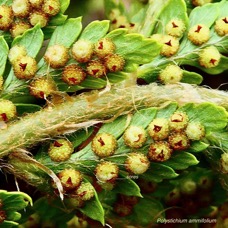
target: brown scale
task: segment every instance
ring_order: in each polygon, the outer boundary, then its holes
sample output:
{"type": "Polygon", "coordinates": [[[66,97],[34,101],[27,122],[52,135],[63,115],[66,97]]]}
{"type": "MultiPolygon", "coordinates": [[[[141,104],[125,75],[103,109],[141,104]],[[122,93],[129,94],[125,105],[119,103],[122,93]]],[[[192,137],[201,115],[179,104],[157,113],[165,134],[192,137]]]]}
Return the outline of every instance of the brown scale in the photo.
{"type": "Polygon", "coordinates": [[[139,142],[142,137],[142,134],[139,134],[138,137],[138,139],[133,142],[139,142]]]}
{"type": "Polygon", "coordinates": [[[60,147],[64,144],[62,144],[57,141],[55,141],[54,144],[55,147],[60,147]]]}
{"type": "Polygon", "coordinates": [[[157,125],[155,125],[153,130],[157,133],[158,132],[162,129],[162,127],[157,125]]]}
{"type": "Polygon", "coordinates": [[[19,65],[21,69],[21,70],[25,71],[26,67],[27,67],[27,63],[23,64],[24,63],[20,63],[19,65]]]}
{"type": "Polygon", "coordinates": [[[222,19],[227,25],[228,21],[226,17],[223,19],[222,19]]]}
{"type": "Polygon", "coordinates": [[[97,72],[98,74],[99,70],[100,69],[96,69],[92,70],[93,75],[96,75],[97,72]]]}
{"type": "Polygon", "coordinates": [[[99,45],[98,49],[103,49],[103,42],[99,42],[99,45]]]}
{"type": "Polygon", "coordinates": [[[171,41],[170,39],[169,41],[165,43],[166,45],[171,46],[172,46],[171,41]]]}
{"type": "Polygon", "coordinates": [[[100,137],[98,140],[98,141],[101,145],[102,146],[106,145],[105,144],[102,138],[100,137]]]}
{"type": "Polygon", "coordinates": [[[217,60],[215,59],[211,59],[210,62],[211,63],[214,65],[217,60]]]}
{"type": "Polygon", "coordinates": [[[77,82],[77,79],[73,78],[69,78],[69,82],[70,81],[74,84],[78,83],[77,82]]]}
{"type": "Polygon", "coordinates": [[[202,27],[203,26],[198,25],[197,30],[196,28],[195,32],[199,33],[202,27]]]}
{"type": "Polygon", "coordinates": [[[176,22],[172,22],[173,28],[175,28],[180,27],[174,23],[176,22]]]}
{"type": "Polygon", "coordinates": [[[5,120],[5,123],[8,119],[6,113],[1,113],[3,114],[0,114],[4,122],[5,120]]]}

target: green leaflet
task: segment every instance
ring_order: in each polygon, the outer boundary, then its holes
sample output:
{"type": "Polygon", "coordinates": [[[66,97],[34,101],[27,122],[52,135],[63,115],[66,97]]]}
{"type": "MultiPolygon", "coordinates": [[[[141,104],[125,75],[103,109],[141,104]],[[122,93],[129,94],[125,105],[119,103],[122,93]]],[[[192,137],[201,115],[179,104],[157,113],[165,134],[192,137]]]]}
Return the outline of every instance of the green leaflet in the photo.
{"type": "Polygon", "coordinates": [[[8,53],[9,49],[7,44],[4,38],[5,37],[0,36],[0,76],[2,76],[5,70],[5,67],[7,60],[8,53]]]}
{"type": "Polygon", "coordinates": [[[116,47],[116,53],[122,55],[126,61],[127,65],[129,61],[132,64],[144,64],[149,62],[159,54],[160,50],[160,46],[157,42],[152,39],[148,38],[144,38],[142,35],[138,34],[127,34],[127,29],[117,29],[115,30],[110,32],[106,37],[111,38],[114,43],[115,43],[116,47]]]}
{"type": "Polygon", "coordinates": [[[107,18],[109,18],[110,14],[113,9],[117,9],[123,14],[125,10],[125,8],[123,4],[123,3],[118,1],[118,4],[117,1],[113,0],[104,0],[105,13],[107,18]]]}
{"type": "Polygon", "coordinates": [[[134,224],[140,225],[143,227],[153,227],[152,223],[153,224],[155,224],[157,220],[158,216],[160,217],[158,218],[164,218],[164,213],[162,213],[164,209],[163,206],[160,201],[157,200],[147,196],[147,198],[145,195],[145,198],[140,199],[139,203],[134,207],[134,209],[133,214],[129,216],[129,218],[133,223],[134,224]]]}
{"type": "Polygon", "coordinates": [[[48,26],[55,26],[62,25],[66,20],[68,16],[61,14],[57,14],[56,16],[52,17],[48,24],[48,26]]]}
{"type": "Polygon", "coordinates": [[[109,29],[109,21],[107,20],[103,20],[105,21],[94,21],[89,24],[83,31],[80,36],[79,39],[87,40],[95,43],[96,42],[100,39],[104,37],[107,33],[109,29]]]}
{"type": "Polygon", "coordinates": [[[228,150],[228,133],[226,129],[224,132],[213,132],[215,131],[210,132],[207,136],[207,138],[210,142],[210,143],[219,147],[224,150],[228,150]]]}
{"type": "Polygon", "coordinates": [[[189,118],[190,122],[199,122],[204,125],[205,129],[206,129],[206,133],[210,131],[216,131],[225,128],[227,124],[227,114],[224,108],[210,103],[204,103],[199,105],[191,103],[184,106],[178,109],[181,111],[186,112],[189,118]]]}
{"type": "Polygon", "coordinates": [[[74,148],[75,148],[85,141],[88,137],[89,138],[93,131],[93,127],[88,128],[90,129],[84,130],[84,129],[74,132],[76,133],[71,134],[67,137],[71,142],[72,143],[74,148]]]}
{"type": "Polygon", "coordinates": [[[135,183],[134,178],[137,179],[138,179],[138,176],[136,175],[130,176],[128,175],[124,172],[120,172],[118,180],[116,185],[114,189],[113,190],[114,192],[123,194],[129,196],[135,196],[142,197],[139,186],[135,183]]]}
{"type": "Polygon", "coordinates": [[[216,3],[212,3],[214,4],[206,4],[200,7],[197,7],[192,10],[189,17],[189,21],[190,27],[191,27],[198,24],[203,24],[209,27],[211,27],[211,26],[214,22],[218,16],[219,14],[219,10],[218,6],[220,6],[216,3]]]}
{"type": "Polygon", "coordinates": [[[164,29],[166,25],[170,20],[174,19],[178,19],[183,21],[187,28],[188,24],[188,18],[187,14],[186,5],[184,0],[169,0],[168,3],[163,9],[158,20],[158,26],[156,29],[156,33],[164,34],[165,33],[164,29]]]}
{"type": "Polygon", "coordinates": [[[183,76],[181,80],[181,82],[191,84],[196,84],[198,85],[202,83],[203,79],[203,77],[199,74],[195,72],[191,72],[189,71],[183,70],[183,76]]]}
{"type": "Polygon", "coordinates": [[[106,224],[105,223],[104,219],[105,213],[103,208],[101,204],[97,194],[94,188],[95,197],[86,203],[84,207],[79,209],[81,212],[90,218],[91,218],[97,221],[101,222],[102,225],[106,224]]]}
{"type": "Polygon", "coordinates": [[[142,178],[146,180],[156,182],[158,183],[163,181],[163,179],[171,179],[177,177],[178,175],[172,168],[166,165],[165,164],[164,166],[165,162],[161,163],[157,163],[151,162],[150,168],[146,173],[142,174],[142,178]]]}
{"type": "Polygon", "coordinates": [[[173,154],[171,158],[167,161],[163,162],[163,164],[173,168],[173,169],[178,170],[182,170],[186,169],[190,166],[197,165],[199,162],[195,156],[194,155],[187,152],[182,152],[178,153],[178,152],[174,154],[173,154]]]}
{"type": "Polygon", "coordinates": [[[69,6],[70,2],[70,0],[60,0],[61,7],[60,8],[60,12],[63,13],[66,11],[69,6]]]}
{"type": "Polygon", "coordinates": [[[28,104],[20,103],[20,104],[18,103],[16,104],[15,104],[17,108],[17,114],[21,115],[23,114],[35,112],[40,110],[41,108],[41,106],[33,104],[28,104]]]}
{"type": "Polygon", "coordinates": [[[205,150],[209,145],[209,144],[199,141],[195,141],[191,142],[191,147],[186,151],[193,152],[201,152],[205,150]]]}
{"type": "Polygon", "coordinates": [[[66,21],[62,26],[58,26],[55,30],[52,36],[48,45],[49,46],[56,45],[54,44],[64,45],[64,46],[69,48],[74,42],[78,37],[81,31],[82,27],[81,21],[81,17],[77,17],[79,18],[71,18],[66,21]]]}
{"type": "Polygon", "coordinates": [[[176,110],[178,106],[176,105],[178,104],[173,102],[164,107],[159,110],[158,111],[156,117],[157,118],[168,118],[166,119],[170,118],[170,117],[176,110]]]}
{"type": "Polygon", "coordinates": [[[2,202],[3,206],[2,205],[1,210],[5,211],[7,216],[6,220],[1,224],[1,227],[11,227],[16,226],[19,224],[15,221],[18,221],[21,217],[21,215],[18,211],[25,209],[28,205],[28,204],[33,205],[32,200],[30,196],[22,192],[9,192],[4,190],[0,190],[0,198],[2,202]]]}
{"type": "Polygon", "coordinates": [[[11,5],[13,1],[14,0],[0,0],[0,5],[6,4],[7,5],[11,5]]]}

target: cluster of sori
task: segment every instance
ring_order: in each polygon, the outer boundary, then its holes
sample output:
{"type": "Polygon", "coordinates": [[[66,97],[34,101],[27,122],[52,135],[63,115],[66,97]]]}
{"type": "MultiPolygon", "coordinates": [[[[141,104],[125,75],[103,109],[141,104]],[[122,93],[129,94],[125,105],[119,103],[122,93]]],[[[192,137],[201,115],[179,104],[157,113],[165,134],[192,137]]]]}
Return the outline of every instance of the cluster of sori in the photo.
{"type": "Polygon", "coordinates": [[[116,8],[116,9],[111,10],[110,15],[109,13],[109,18],[111,22],[110,27],[111,31],[112,30],[119,28],[124,28],[128,29],[128,32],[136,32],[138,27],[138,25],[137,23],[129,22],[128,18],[125,15],[121,14],[120,10],[116,8]]]}
{"type": "Polygon", "coordinates": [[[25,31],[39,23],[42,28],[47,25],[50,18],[56,15],[60,12],[60,0],[13,0],[12,5],[9,6],[4,4],[0,6],[0,30],[9,31],[13,38],[24,33],[25,31]]]}
{"type": "MultiPolygon", "coordinates": [[[[197,213],[200,209],[210,206],[213,200],[213,194],[212,187],[213,189],[215,183],[213,178],[208,176],[204,176],[202,175],[196,180],[189,178],[180,181],[179,185],[173,188],[164,198],[164,202],[167,207],[178,207],[182,210],[173,210],[167,211],[167,218],[168,218],[176,211],[186,216],[189,215],[197,213]]],[[[213,216],[214,214],[218,209],[217,207],[213,207],[214,211],[210,212],[209,216],[213,216]]]]}

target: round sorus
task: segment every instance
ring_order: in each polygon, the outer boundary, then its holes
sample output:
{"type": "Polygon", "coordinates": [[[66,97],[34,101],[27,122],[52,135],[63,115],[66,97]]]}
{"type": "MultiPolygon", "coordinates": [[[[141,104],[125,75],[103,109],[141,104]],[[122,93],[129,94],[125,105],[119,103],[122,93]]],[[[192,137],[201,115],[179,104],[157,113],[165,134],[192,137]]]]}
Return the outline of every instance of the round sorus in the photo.
{"type": "Polygon", "coordinates": [[[66,203],[67,208],[71,208],[73,209],[82,207],[84,205],[84,201],[78,196],[77,195],[69,194],[69,198],[65,198],[64,201],[64,203],[66,203]]]}
{"type": "Polygon", "coordinates": [[[82,199],[84,201],[90,200],[90,199],[94,197],[95,193],[93,192],[95,191],[94,188],[91,183],[81,183],[81,185],[79,187],[76,191],[76,195],[82,199]]]}
{"type": "Polygon", "coordinates": [[[30,91],[30,94],[38,98],[44,99],[50,95],[57,90],[57,88],[55,83],[51,78],[45,77],[40,77],[35,79],[31,82],[29,87],[30,91]]]}
{"type": "Polygon", "coordinates": [[[65,161],[69,159],[74,150],[73,147],[72,143],[69,140],[65,139],[59,139],[50,144],[49,151],[48,149],[48,154],[53,161],[58,162],[65,161]]]}
{"type": "Polygon", "coordinates": [[[76,61],[80,63],[84,63],[90,61],[92,57],[94,48],[93,42],[92,44],[90,41],[82,40],[78,40],[78,41],[74,43],[72,48],[71,50],[72,56],[76,61]]]}
{"type": "Polygon", "coordinates": [[[65,66],[69,59],[68,49],[65,46],[61,45],[56,45],[58,44],[54,45],[49,47],[48,48],[44,56],[45,61],[53,68],[60,68],[65,66]]]}
{"type": "Polygon", "coordinates": [[[104,63],[105,67],[109,70],[108,71],[112,72],[116,72],[121,71],[124,69],[125,61],[123,57],[119,55],[115,54],[111,54],[107,56],[104,59],[104,63]]]}
{"type": "Polygon", "coordinates": [[[147,136],[146,132],[144,128],[139,126],[135,126],[131,125],[133,126],[129,126],[124,133],[123,138],[124,139],[124,143],[128,146],[134,148],[139,148],[143,146],[146,141],[147,137],[147,136]]]}
{"type": "Polygon", "coordinates": [[[175,37],[182,37],[184,32],[185,32],[186,28],[185,23],[184,24],[183,20],[177,19],[174,19],[170,20],[167,24],[165,28],[167,34],[175,37]]]}
{"type": "Polygon", "coordinates": [[[78,188],[80,186],[82,179],[82,175],[80,171],[74,169],[68,168],[70,169],[65,169],[60,172],[57,176],[58,176],[62,184],[64,189],[67,190],[72,190],[78,188]]]}
{"type": "Polygon", "coordinates": [[[117,141],[113,135],[106,133],[99,133],[93,138],[91,146],[94,153],[99,157],[101,157],[101,158],[110,156],[114,154],[117,147],[117,141]]]}
{"type": "Polygon", "coordinates": [[[181,194],[179,188],[174,188],[173,190],[168,193],[165,197],[165,202],[167,206],[175,206],[179,203],[181,198],[181,194]]]}
{"type": "Polygon", "coordinates": [[[133,206],[131,205],[130,205],[123,203],[118,202],[114,205],[113,209],[116,214],[118,214],[118,216],[123,217],[127,216],[131,214],[133,210],[133,206]]]}
{"type": "Polygon", "coordinates": [[[219,64],[221,57],[221,55],[217,48],[214,46],[209,46],[203,49],[199,52],[199,64],[204,67],[207,68],[211,68],[215,67],[219,64]]]}
{"type": "Polygon", "coordinates": [[[42,11],[46,14],[50,16],[54,16],[60,12],[60,1],[58,0],[44,0],[42,7],[42,11]]]}
{"type": "Polygon", "coordinates": [[[100,78],[104,76],[105,74],[106,76],[106,68],[101,61],[97,60],[94,60],[90,61],[87,65],[86,70],[89,75],[96,78],[100,78]]]}
{"type": "Polygon", "coordinates": [[[111,21],[111,26],[113,29],[120,28],[127,28],[129,27],[129,23],[127,17],[122,15],[119,15],[119,16],[111,21]]]}
{"type": "Polygon", "coordinates": [[[167,160],[171,157],[172,153],[172,150],[167,142],[163,141],[157,141],[159,142],[152,143],[149,148],[148,154],[147,154],[149,159],[152,161],[162,162],[167,160]]]}
{"type": "Polygon", "coordinates": [[[68,84],[68,85],[72,85],[71,86],[80,84],[81,82],[85,80],[86,76],[84,69],[76,64],[70,64],[72,65],[65,66],[62,73],[62,80],[68,84]]]}
{"type": "Polygon", "coordinates": [[[95,52],[98,57],[99,58],[103,58],[108,55],[113,54],[116,48],[115,45],[111,39],[107,38],[103,38],[99,40],[94,46],[94,50],[95,52]]]}
{"type": "Polygon", "coordinates": [[[137,175],[142,174],[147,171],[150,165],[150,163],[148,159],[144,154],[138,153],[130,153],[127,158],[125,162],[125,167],[128,172],[132,173],[137,175]]]}
{"type": "Polygon", "coordinates": [[[168,120],[167,120],[164,118],[156,118],[149,124],[148,129],[148,133],[152,138],[154,140],[162,140],[167,138],[169,134],[169,127],[168,120]]]}
{"type": "Polygon", "coordinates": [[[228,17],[223,17],[219,19],[215,22],[214,30],[215,28],[216,33],[220,36],[224,36],[228,34],[228,17]]]}
{"type": "Polygon", "coordinates": [[[205,129],[203,125],[201,123],[197,122],[192,122],[188,124],[186,129],[185,132],[187,136],[189,139],[194,141],[195,140],[201,140],[205,135],[205,129]]]}
{"type": "Polygon", "coordinates": [[[195,181],[191,180],[184,180],[186,181],[182,181],[180,185],[180,192],[184,195],[192,195],[196,193],[197,189],[197,185],[195,181]]]}
{"type": "Polygon", "coordinates": [[[175,111],[177,112],[174,112],[171,116],[169,120],[169,124],[170,130],[175,131],[181,131],[185,129],[189,121],[189,119],[186,113],[179,111],[175,111]]]}
{"type": "Polygon", "coordinates": [[[220,161],[220,165],[222,173],[228,174],[228,153],[223,153],[221,156],[220,161]]]}
{"type": "Polygon", "coordinates": [[[20,22],[13,23],[11,28],[10,29],[11,36],[14,38],[18,36],[23,34],[26,31],[31,28],[31,25],[30,24],[23,21],[18,21],[20,22]]]}
{"type": "Polygon", "coordinates": [[[32,12],[29,17],[29,21],[32,26],[36,26],[34,25],[39,24],[41,28],[45,27],[47,24],[49,19],[47,15],[43,12],[39,10],[36,10],[32,12]]]}
{"type": "Polygon", "coordinates": [[[205,4],[210,3],[213,1],[211,0],[192,0],[192,4],[195,6],[201,6],[205,4]]]}
{"type": "Polygon", "coordinates": [[[23,18],[28,16],[30,12],[30,4],[28,0],[14,0],[12,4],[12,8],[14,15],[14,16],[18,17],[22,17],[23,18]]]}
{"type": "Polygon", "coordinates": [[[119,169],[117,165],[111,162],[105,161],[106,162],[102,162],[97,165],[95,171],[95,175],[98,181],[98,182],[103,183],[109,182],[110,183],[114,183],[116,179],[117,178],[119,173],[119,169]]]}
{"type": "Polygon", "coordinates": [[[27,56],[22,56],[13,62],[13,68],[15,76],[19,79],[30,79],[34,77],[36,73],[37,69],[37,63],[35,59],[31,57],[26,55],[27,56]]]}
{"type": "Polygon", "coordinates": [[[11,101],[3,99],[0,99],[0,121],[8,122],[6,121],[13,119],[16,115],[16,107],[11,101]]]}
{"type": "Polygon", "coordinates": [[[197,185],[200,189],[207,190],[211,189],[213,185],[213,182],[212,177],[208,176],[202,176],[198,179],[197,184],[197,185]]]}
{"type": "Polygon", "coordinates": [[[188,38],[192,43],[196,45],[200,45],[207,42],[209,40],[210,36],[210,30],[207,26],[202,24],[197,24],[199,25],[196,25],[190,28],[190,29],[188,33],[188,38]]]}
{"type": "Polygon", "coordinates": [[[24,46],[22,46],[16,45],[12,47],[9,51],[8,57],[10,62],[13,63],[17,60],[22,58],[20,57],[26,56],[27,54],[27,52],[24,46]]]}
{"type": "Polygon", "coordinates": [[[190,147],[190,143],[188,138],[185,133],[181,132],[178,132],[171,134],[168,139],[168,140],[170,147],[174,149],[175,150],[184,150],[189,148],[190,147]]]}
{"type": "Polygon", "coordinates": [[[42,4],[44,0],[29,0],[30,4],[33,8],[39,8],[42,4]]]}
{"type": "Polygon", "coordinates": [[[162,42],[161,40],[162,45],[161,49],[160,54],[164,56],[169,57],[177,53],[177,52],[179,48],[179,40],[176,38],[172,36],[168,35],[164,35],[162,38],[162,42]]]}
{"type": "Polygon", "coordinates": [[[164,68],[164,69],[160,71],[158,78],[162,83],[167,84],[174,84],[180,82],[183,76],[183,71],[179,66],[175,65],[169,65],[164,68]]]}
{"type": "Polygon", "coordinates": [[[0,5],[0,30],[8,30],[11,26],[11,25],[13,22],[13,12],[11,7],[6,5],[0,5]]]}

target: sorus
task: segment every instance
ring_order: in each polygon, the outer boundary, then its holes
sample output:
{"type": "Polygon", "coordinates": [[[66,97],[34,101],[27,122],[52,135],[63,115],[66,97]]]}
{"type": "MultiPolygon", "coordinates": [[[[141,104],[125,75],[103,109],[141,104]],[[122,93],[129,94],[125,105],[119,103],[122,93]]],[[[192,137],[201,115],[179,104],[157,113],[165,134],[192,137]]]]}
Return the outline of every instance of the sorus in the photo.
{"type": "Polygon", "coordinates": [[[224,36],[228,34],[228,17],[223,17],[219,19],[215,22],[214,30],[215,28],[216,33],[220,36],[224,36]]]}
{"type": "Polygon", "coordinates": [[[205,135],[205,129],[203,125],[201,123],[197,122],[192,122],[188,124],[186,130],[185,129],[186,134],[189,139],[194,141],[195,140],[201,140],[205,135]]]}
{"type": "Polygon", "coordinates": [[[164,69],[160,71],[158,78],[162,83],[167,84],[174,84],[180,82],[183,76],[183,71],[179,66],[175,65],[169,65],[164,68],[164,69]]]}
{"type": "Polygon", "coordinates": [[[12,24],[12,27],[10,29],[11,36],[14,38],[18,36],[23,34],[26,31],[31,28],[31,25],[30,24],[23,21],[19,21],[17,22],[12,24]]]}
{"type": "Polygon", "coordinates": [[[60,12],[60,4],[59,0],[44,0],[42,7],[42,11],[46,14],[50,16],[54,16],[60,12]]]}
{"type": "Polygon", "coordinates": [[[15,103],[14,105],[11,101],[3,99],[0,99],[0,120],[6,122],[12,119],[16,116],[16,108],[15,103]]]}
{"type": "Polygon", "coordinates": [[[167,138],[169,134],[169,127],[168,120],[164,118],[156,118],[149,124],[148,128],[148,132],[150,136],[151,136],[153,140],[162,140],[167,138]]]}
{"type": "Polygon", "coordinates": [[[125,61],[123,57],[119,55],[115,54],[109,54],[111,55],[107,55],[104,59],[104,63],[105,67],[109,70],[108,71],[112,72],[116,72],[121,71],[124,69],[125,61]]]}
{"type": "Polygon", "coordinates": [[[210,29],[205,25],[202,24],[198,24],[190,28],[188,34],[188,38],[192,43],[196,45],[200,45],[207,42],[209,40],[210,36],[210,29]]]}
{"type": "Polygon", "coordinates": [[[55,44],[57,45],[49,46],[44,56],[45,61],[53,68],[60,68],[65,66],[69,58],[68,50],[65,46],[55,44]]]}
{"type": "Polygon", "coordinates": [[[171,134],[168,139],[168,140],[170,147],[174,149],[175,150],[184,150],[189,148],[190,147],[190,143],[188,138],[185,133],[181,132],[178,132],[171,134]]]}
{"type": "Polygon", "coordinates": [[[33,8],[39,8],[42,4],[44,0],[29,0],[30,3],[33,8]]]}
{"type": "Polygon", "coordinates": [[[80,171],[70,168],[69,169],[65,169],[60,172],[57,176],[58,176],[63,186],[64,190],[70,190],[78,188],[80,186],[82,179],[82,175],[80,171]]]}
{"type": "Polygon", "coordinates": [[[18,17],[22,17],[23,18],[28,16],[30,12],[30,4],[28,0],[14,0],[12,4],[12,8],[14,15],[14,16],[18,17]]]}
{"type": "Polygon", "coordinates": [[[0,5],[0,30],[8,30],[11,26],[11,25],[13,22],[13,12],[11,7],[6,5],[0,5]]]}
{"type": "Polygon", "coordinates": [[[44,99],[57,90],[56,84],[55,83],[51,78],[45,77],[40,77],[35,79],[31,82],[29,87],[30,91],[30,94],[38,98],[44,99]]]}
{"type": "Polygon", "coordinates": [[[36,73],[37,69],[37,63],[35,59],[31,57],[26,55],[27,56],[20,56],[20,58],[16,59],[13,63],[13,68],[15,76],[19,79],[30,79],[34,77],[36,73]]]}
{"type": "Polygon", "coordinates": [[[93,60],[89,62],[86,67],[86,72],[91,76],[96,78],[100,78],[104,76],[106,73],[106,68],[100,60],[93,60]]]}
{"type": "Polygon", "coordinates": [[[152,161],[162,162],[167,160],[171,157],[172,153],[172,150],[169,145],[166,141],[159,141],[152,143],[149,148],[148,154],[147,154],[149,159],[152,161]]]}
{"type": "Polygon", "coordinates": [[[27,55],[27,52],[24,46],[16,45],[12,47],[9,51],[8,57],[9,61],[13,64],[16,60],[21,58],[22,57],[27,55]]]}
{"type": "Polygon", "coordinates": [[[90,61],[92,57],[94,48],[93,42],[92,44],[90,41],[82,40],[78,40],[78,41],[74,43],[71,52],[72,52],[72,56],[76,61],[80,63],[84,63],[90,61]]]}
{"type": "Polygon", "coordinates": [[[164,56],[169,57],[177,53],[177,52],[179,48],[179,40],[176,38],[172,36],[168,35],[164,35],[163,37],[162,35],[162,42],[161,40],[162,45],[161,49],[160,54],[164,56]]]}
{"type": "Polygon", "coordinates": [[[186,28],[185,23],[184,24],[183,20],[177,19],[174,19],[170,20],[167,24],[165,28],[166,29],[166,33],[169,35],[176,37],[182,37],[184,32],[185,32],[186,28]]]}
{"type": "Polygon", "coordinates": [[[79,197],[84,201],[90,200],[90,199],[94,197],[95,193],[93,192],[95,191],[94,188],[91,183],[85,183],[83,182],[76,191],[76,195],[79,197]]]}
{"type": "Polygon", "coordinates": [[[171,115],[171,116],[169,120],[169,124],[170,130],[175,131],[181,131],[186,128],[186,127],[188,123],[189,119],[186,113],[185,112],[177,111],[175,112],[171,115]]]}
{"type": "Polygon", "coordinates": [[[203,49],[199,52],[199,64],[204,67],[207,68],[211,68],[215,67],[219,64],[221,57],[221,55],[217,48],[214,46],[209,46],[203,49]]]}
{"type": "Polygon", "coordinates": [[[81,82],[85,80],[86,76],[86,72],[85,74],[84,69],[76,64],[70,64],[72,65],[65,66],[62,73],[62,80],[65,82],[69,85],[71,85],[71,86],[80,84],[81,82]]]}
{"type": "Polygon", "coordinates": [[[117,165],[111,162],[105,161],[106,162],[102,162],[97,165],[95,170],[95,174],[98,181],[98,182],[103,183],[109,182],[110,183],[114,183],[117,177],[118,177],[119,169],[117,165]]]}
{"type": "Polygon", "coordinates": [[[192,0],[192,4],[195,6],[201,6],[205,4],[210,3],[213,1],[211,0],[192,0]]]}
{"type": "Polygon", "coordinates": [[[69,159],[74,150],[72,144],[69,140],[65,139],[57,139],[59,140],[55,140],[52,144],[51,142],[48,152],[48,154],[53,161],[58,162],[65,161],[69,159]]]}
{"type": "Polygon", "coordinates": [[[106,157],[110,156],[114,154],[117,147],[117,141],[113,135],[106,133],[98,133],[93,139],[91,144],[92,150],[98,157],[106,157]]]}
{"type": "Polygon", "coordinates": [[[125,167],[128,172],[135,174],[142,174],[148,170],[150,163],[148,159],[144,154],[138,153],[129,153],[125,162],[125,167]]]}
{"type": "Polygon", "coordinates": [[[94,49],[95,52],[99,59],[100,57],[101,59],[108,55],[113,54],[116,48],[115,45],[111,39],[107,38],[103,38],[101,39],[95,44],[94,49]]]}
{"type": "Polygon", "coordinates": [[[145,129],[139,126],[136,126],[132,125],[127,128],[123,135],[124,143],[128,146],[134,148],[139,148],[143,146],[146,141],[147,137],[147,135],[145,129]]]}
{"type": "Polygon", "coordinates": [[[48,18],[49,19],[47,15],[41,11],[40,10],[36,10],[32,12],[29,17],[29,21],[32,26],[35,26],[36,24],[40,24],[41,29],[42,28],[46,26],[48,22],[48,18]]]}

